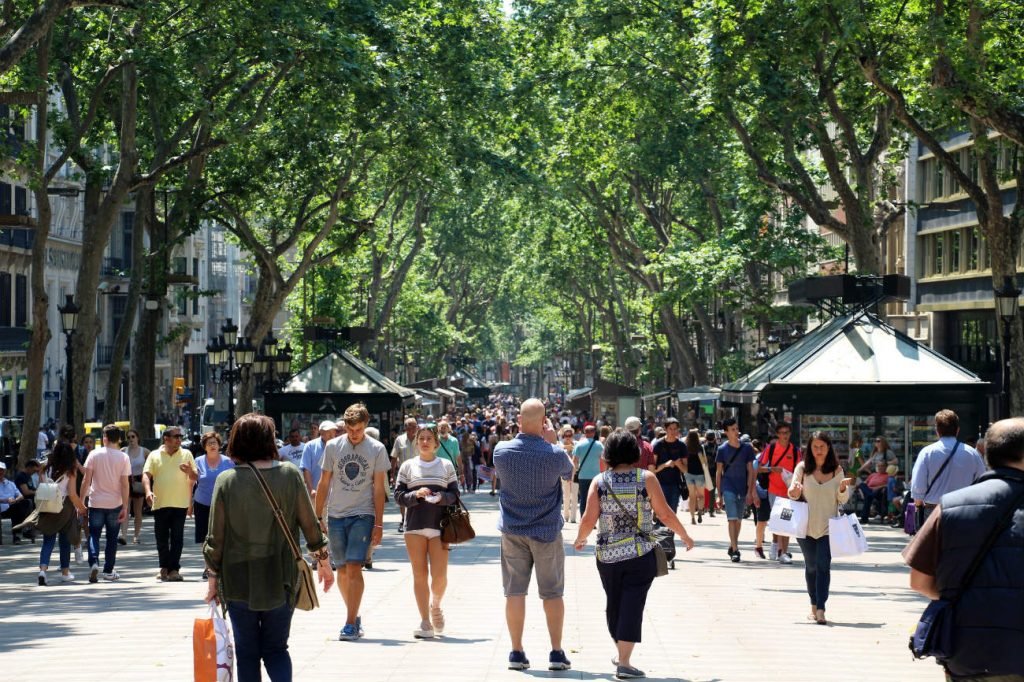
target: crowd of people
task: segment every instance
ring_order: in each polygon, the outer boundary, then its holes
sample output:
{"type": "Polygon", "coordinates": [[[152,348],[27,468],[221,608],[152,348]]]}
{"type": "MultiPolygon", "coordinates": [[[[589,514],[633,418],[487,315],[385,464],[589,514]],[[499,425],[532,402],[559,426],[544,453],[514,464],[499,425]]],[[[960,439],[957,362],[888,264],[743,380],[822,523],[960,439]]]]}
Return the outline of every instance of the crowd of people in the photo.
{"type": "MultiPolygon", "coordinates": [[[[234,423],[227,445],[214,431],[201,437],[199,456],[182,447],[182,429],[169,427],[152,453],[141,446],[139,434],[110,425],[102,429],[100,445],[62,432],[42,467],[33,461],[11,481],[0,464],[0,509],[21,535],[42,534],[38,583],[45,587],[54,547],[58,547],[62,582],[72,582],[71,551],[85,541],[89,582],[116,581],[118,544],[130,542],[142,544],[142,513],[152,513],[159,581],[180,582],[186,518],[195,518],[195,542],[203,546],[209,600],[224,602],[235,629],[239,680],[259,680],[261,662],[273,681],[292,678],[287,646],[299,572],[286,536],[274,534],[268,551],[267,528],[275,526],[275,506],[294,540],[304,539],[305,555],[326,592],[336,584],[345,608],[338,638],[350,642],[365,635],[361,610],[365,571],[384,534],[384,509],[391,499],[401,511],[399,525],[410,566],[417,616],[412,635],[425,640],[444,634],[449,545],[440,538],[446,511],[484,483],[498,499],[502,581],[511,646],[509,669],[530,667],[523,643],[528,585],[535,574],[550,636],[549,670],[567,670],[571,665],[562,644],[565,524],[577,525],[574,547],[581,551],[596,528],[596,566],[606,595],[605,618],[616,651],[613,662],[617,679],[644,677],[630,659],[641,638],[644,606],[658,569],[659,526],[688,550],[695,545],[681,517],[696,527],[717,513],[725,515],[729,562],[741,563],[741,527],[747,518],[755,523],[752,551],[757,560],[795,563],[789,535],[767,535],[769,513],[780,498],[807,502],[807,533],[798,539],[812,621],[825,625],[831,578],[829,520],[853,504],[866,524],[873,510],[886,521],[899,495],[898,463],[882,437],[867,451],[854,446],[850,460],[842,461],[828,432],[811,432],[803,445],[794,441],[791,424],[778,422],[767,444],[745,436],[732,417],[702,432],[668,416],[659,424],[629,416],[621,428],[567,415],[535,398],[518,405],[502,396],[487,407],[430,421],[408,417],[387,447],[364,405],[351,405],[337,421],[322,421],[308,440],[294,429],[280,446],[272,419],[246,414],[234,423]],[[32,511],[32,498],[41,483],[55,485],[63,502],[60,511],[32,511]]],[[[955,548],[972,543],[950,529],[976,525],[986,498],[975,481],[983,481],[1002,502],[1016,490],[1024,456],[1024,421],[996,424],[987,443],[990,473],[979,451],[960,440],[957,414],[945,409],[935,417],[936,441],[917,456],[906,499],[917,508],[921,532],[906,552],[914,589],[930,596],[951,594],[964,567],[949,557],[955,548]]],[[[1004,567],[1017,560],[1001,556],[988,559],[985,583],[1003,590],[1004,567]]],[[[965,652],[957,670],[974,670],[978,662],[965,652]]]]}

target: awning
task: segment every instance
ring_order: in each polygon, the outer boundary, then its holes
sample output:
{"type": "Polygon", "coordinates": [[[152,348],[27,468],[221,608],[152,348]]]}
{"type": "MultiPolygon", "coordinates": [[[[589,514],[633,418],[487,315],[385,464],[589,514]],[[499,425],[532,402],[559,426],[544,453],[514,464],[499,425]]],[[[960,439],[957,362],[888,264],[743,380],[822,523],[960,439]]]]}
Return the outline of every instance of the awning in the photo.
{"type": "Polygon", "coordinates": [[[644,401],[659,400],[670,396],[674,393],[673,389],[665,389],[660,391],[642,396],[641,399],[644,401]]]}
{"type": "Polygon", "coordinates": [[[565,399],[566,402],[572,402],[590,395],[595,389],[592,387],[583,387],[581,388],[572,390],[567,393],[565,399]]]}
{"type": "Polygon", "coordinates": [[[437,387],[433,389],[433,392],[439,395],[449,399],[455,399],[456,395],[453,391],[445,388],[437,387]]]}
{"type": "Polygon", "coordinates": [[[722,389],[717,387],[703,385],[701,386],[696,386],[683,390],[679,392],[677,398],[680,403],[688,402],[709,401],[721,400],[722,389]]]}
{"type": "Polygon", "coordinates": [[[284,393],[331,393],[357,395],[391,394],[404,398],[413,397],[413,391],[394,382],[346,351],[335,349],[296,374],[285,384],[284,393]]]}

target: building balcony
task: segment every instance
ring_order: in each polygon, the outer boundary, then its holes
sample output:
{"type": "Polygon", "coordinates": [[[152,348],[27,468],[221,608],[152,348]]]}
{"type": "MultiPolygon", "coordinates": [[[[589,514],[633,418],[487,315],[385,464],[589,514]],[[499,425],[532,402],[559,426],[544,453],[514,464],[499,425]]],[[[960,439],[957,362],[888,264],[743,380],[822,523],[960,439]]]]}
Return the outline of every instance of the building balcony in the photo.
{"type": "MultiPolygon", "coordinates": [[[[97,367],[110,367],[114,349],[114,345],[99,345],[97,349],[97,367]]],[[[124,359],[126,361],[130,359],[131,350],[130,346],[125,350],[124,359]]]]}
{"type": "Polygon", "coordinates": [[[27,229],[15,229],[8,228],[4,229],[0,229],[0,247],[10,247],[24,249],[29,251],[33,248],[35,240],[35,234],[33,230],[27,229]]]}
{"type": "Polygon", "coordinates": [[[102,262],[101,271],[102,276],[126,279],[130,276],[128,272],[131,266],[130,259],[117,258],[113,257],[105,257],[102,262]]]}

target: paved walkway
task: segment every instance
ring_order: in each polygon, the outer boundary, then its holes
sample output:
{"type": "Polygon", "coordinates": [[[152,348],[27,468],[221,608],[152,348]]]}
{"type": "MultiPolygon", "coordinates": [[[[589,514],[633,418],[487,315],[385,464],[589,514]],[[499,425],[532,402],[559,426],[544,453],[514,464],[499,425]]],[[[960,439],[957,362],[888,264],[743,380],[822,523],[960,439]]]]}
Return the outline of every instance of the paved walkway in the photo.
{"type": "MultiPolygon", "coordinates": [[[[754,526],[745,522],[741,543],[744,561],[736,566],[727,561],[724,520],[720,516],[692,529],[698,548],[680,559],[676,570],[656,581],[648,600],[643,640],[633,659],[654,680],[943,680],[935,663],[913,661],[905,642],[925,603],[906,588],[907,572],[897,556],[906,539],[898,530],[870,526],[871,552],[857,559],[834,562],[828,628],[804,620],[808,610],[799,552],[791,568],[756,559],[750,549],[754,526]]],[[[417,642],[410,633],[417,624],[410,575],[393,504],[388,507],[385,541],[366,577],[366,593],[362,610],[366,637],[357,643],[336,641],[343,606],[337,593],[321,595],[321,609],[295,614],[290,643],[297,681],[350,680],[413,682],[452,680],[525,680],[529,678],[610,679],[613,648],[604,625],[604,600],[590,547],[578,554],[567,548],[567,583],[564,645],[574,670],[551,674],[545,669],[549,647],[539,599],[528,598],[526,649],[534,668],[523,673],[506,670],[509,641],[504,624],[494,498],[486,495],[467,496],[478,538],[452,552],[445,609],[448,628],[444,639],[417,642]]],[[[0,546],[0,672],[6,680],[109,682],[160,680],[186,682],[192,678],[191,620],[204,614],[199,548],[188,542],[183,563],[184,583],[158,583],[151,520],[147,518],[143,545],[120,547],[117,564],[122,582],[87,584],[85,567],[73,566],[79,581],[42,588],[34,585],[39,545],[0,546]]],[[[564,530],[567,542],[575,538],[575,525],[564,530]]],[[[4,524],[5,538],[9,544],[9,523],[4,524]]]]}

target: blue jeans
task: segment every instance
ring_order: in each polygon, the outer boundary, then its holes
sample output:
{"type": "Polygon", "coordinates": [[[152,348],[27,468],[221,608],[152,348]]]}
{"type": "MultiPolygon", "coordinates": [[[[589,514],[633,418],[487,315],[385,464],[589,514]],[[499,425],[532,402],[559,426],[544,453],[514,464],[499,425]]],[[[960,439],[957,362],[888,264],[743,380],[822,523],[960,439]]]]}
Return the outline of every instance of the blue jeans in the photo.
{"type": "Polygon", "coordinates": [[[363,564],[366,560],[375,519],[374,515],[359,515],[348,517],[336,518],[328,517],[328,537],[331,555],[339,568],[345,563],[356,563],[363,564]]]}
{"type": "Polygon", "coordinates": [[[117,549],[117,541],[120,525],[118,521],[118,516],[121,510],[120,506],[112,509],[90,508],[89,513],[89,528],[88,559],[90,566],[98,563],[98,549],[101,532],[106,528],[106,541],[104,551],[104,558],[103,573],[109,573],[113,572],[117,549]]]}
{"type": "Polygon", "coordinates": [[[580,478],[578,482],[578,505],[580,518],[583,515],[586,509],[586,504],[588,495],[593,479],[586,479],[580,478]]]}
{"type": "Polygon", "coordinates": [[[54,546],[59,542],[60,567],[62,570],[70,568],[70,560],[71,550],[70,543],[66,534],[62,532],[58,534],[44,536],[40,554],[39,565],[49,567],[52,553],[54,546]]]}
{"type": "Polygon", "coordinates": [[[294,608],[286,602],[280,607],[267,611],[254,611],[243,601],[228,601],[227,608],[232,625],[238,678],[238,682],[261,682],[260,663],[261,659],[272,682],[290,682],[292,678],[292,664],[288,650],[290,627],[294,608]]]}
{"type": "Polygon", "coordinates": [[[668,484],[661,483],[661,488],[668,505],[674,514],[677,510],[681,496],[681,492],[678,484],[674,483],[668,484]]]}
{"type": "Polygon", "coordinates": [[[733,521],[738,520],[742,520],[745,506],[746,495],[732,492],[733,491],[722,489],[720,493],[726,512],[727,520],[733,521]]]}
{"type": "Polygon", "coordinates": [[[827,534],[819,538],[798,538],[798,542],[804,556],[806,584],[811,603],[817,609],[824,610],[830,587],[830,574],[831,554],[829,537],[827,534]]]}

